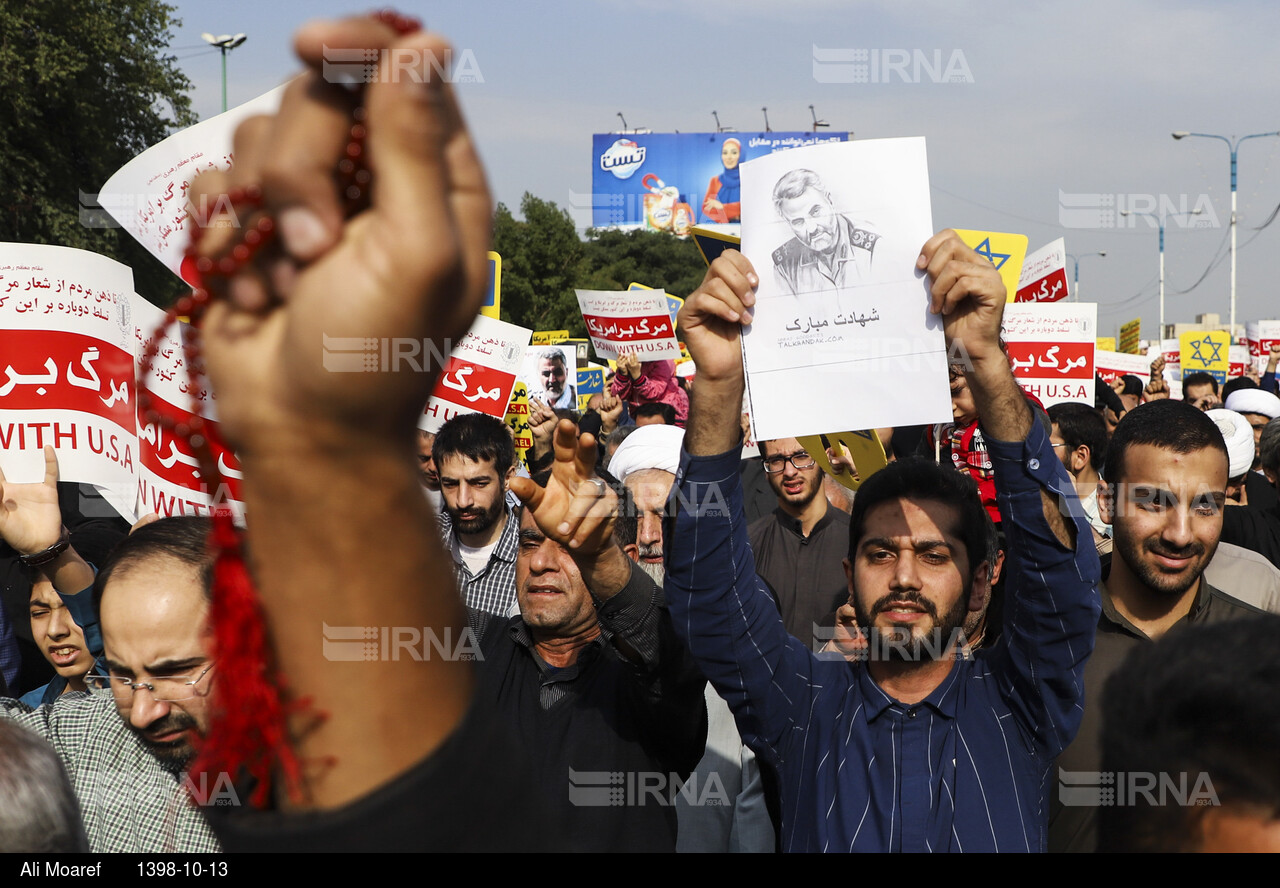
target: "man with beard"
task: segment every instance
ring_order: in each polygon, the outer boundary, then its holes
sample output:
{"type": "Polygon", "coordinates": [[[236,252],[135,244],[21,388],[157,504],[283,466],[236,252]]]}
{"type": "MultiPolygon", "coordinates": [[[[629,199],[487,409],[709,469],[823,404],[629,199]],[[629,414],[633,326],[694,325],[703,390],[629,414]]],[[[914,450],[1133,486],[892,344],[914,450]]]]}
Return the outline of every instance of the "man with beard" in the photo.
{"type": "Polygon", "coordinates": [[[870,630],[868,660],[857,664],[820,659],[789,635],[758,578],[742,520],[737,413],[744,389],[740,325],[751,324],[758,277],[747,259],[733,250],[723,252],[681,310],[679,325],[698,370],[677,484],[683,500],[696,506],[677,510],[668,550],[666,591],[675,623],[703,671],[731,705],[745,741],[781,774],[783,850],[966,851],[1040,851],[1044,846],[1043,787],[1055,756],[1070,742],[1078,723],[1083,668],[1097,620],[1098,559],[1069,478],[1015,380],[998,341],[1006,291],[995,269],[948,230],[925,242],[916,266],[931,279],[930,310],[939,316],[949,344],[970,356],[967,374],[989,448],[1010,552],[1005,629],[999,643],[964,660],[960,629],[968,612],[982,608],[990,577],[990,527],[971,478],[922,458],[899,461],[870,476],[855,498],[845,570],[860,625],[870,630]]]}
{"type": "Polygon", "coordinates": [[[445,506],[440,517],[442,539],[452,553],[458,585],[467,608],[501,617],[512,615],[516,601],[515,568],[518,545],[519,521],[515,506],[507,500],[508,485],[515,472],[515,452],[511,437],[502,421],[477,412],[451,418],[438,432],[432,451],[445,506]]]}
{"type": "Polygon", "coordinates": [[[563,350],[553,347],[545,349],[540,353],[537,365],[538,381],[542,388],[530,386],[529,398],[542,401],[553,409],[577,410],[576,386],[568,384],[568,373],[566,356],[563,350]]]}
{"type": "Polygon", "coordinates": [[[847,580],[841,565],[848,542],[849,516],[830,505],[823,493],[823,471],[795,438],[759,442],[766,477],[777,497],[777,510],[751,524],[748,529],[749,542],[755,556],[757,573],[773,594],[790,635],[819,649],[818,634],[815,630],[848,598],[847,580]]]}
{"type": "Polygon", "coordinates": [[[211,638],[207,624],[211,566],[206,545],[209,529],[207,518],[164,518],[138,529],[115,549],[94,582],[93,592],[98,601],[110,690],[63,694],[57,701],[23,715],[7,700],[0,711],[46,739],[61,756],[80,804],[86,832],[92,851],[208,853],[221,850],[198,804],[239,804],[239,799],[226,775],[190,778],[184,773],[209,725],[209,699],[217,669],[210,655],[211,638]]]}
{"type": "Polygon", "coordinates": [[[684,429],[663,424],[637,427],[625,439],[610,459],[608,470],[628,491],[638,525],[636,540],[638,547],[638,563],[641,569],[657,582],[662,584],[664,572],[664,546],[663,529],[669,495],[675,476],[684,429]]]}
{"type": "Polygon", "coordinates": [[[1079,794],[1069,790],[1083,784],[1099,785],[1102,689],[1108,678],[1119,671],[1127,654],[1180,626],[1196,626],[1263,613],[1213,587],[1202,575],[1219,545],[1228,477],[1228,452],[1221,432],[1210,417],[1185,401],[1163,399],[1145,404],[1124,415],[1111,439],[1106,456],[1106,490],[1098,502],[1102,519],[1112,525],[1114,546],[1106,581],[1100,587],[1102,610],[1097,629],[1095,649],[1085,668],[1084,712],[1079,734],[1058,760],[1058,786],[1052,794],[1049,834],[1050,850],[1091,852],[1096,849],[1096,807],[1072,804],[1079,794]]]}

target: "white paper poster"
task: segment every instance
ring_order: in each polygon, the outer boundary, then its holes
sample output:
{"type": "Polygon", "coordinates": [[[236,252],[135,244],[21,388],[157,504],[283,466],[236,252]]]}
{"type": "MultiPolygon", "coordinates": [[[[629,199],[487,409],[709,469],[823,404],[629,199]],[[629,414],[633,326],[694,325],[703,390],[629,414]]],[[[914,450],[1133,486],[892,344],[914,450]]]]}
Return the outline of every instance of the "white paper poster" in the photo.
{"type": "Polygon", "coordinates": [[[207,219],[229,208],[224,206],[190,206],[188,199],[189,186],[198,174],[212,169],[225,170],[233,164],[233,134],[240,123],[254,115],[274,113],[278,107],[285,87],[281,86],[244,104],[180,131],[147,149],[120,168],[101,188],[97,199],[102,208],[169,269],[191,284],[194,279],[181,268],[187,239],[182,233],[189,213],[194,213],[197,219],[207,219]]]}
{"type": "Polygon", "coordinates": [[[666,296],[662,289],[637,289],[624,291],[606,291],[576,290],[577,299],[595,352],[601,359],[616,360],[620,354],[634,353],[641,361],[675,360],[681,357],[666,296]]]}
{"type": "Polygon", "coordinates": [[[1005,307],[1003,330],[1014,376],[1025,391],[1035,396],[1046,407],[1058,402],[1082,402],[1093,405],[1095,393],[1096,303],[1042,303],[1011,303],[1005,307]]]}
{"type": "Polygon", "coordinates": [[[437,380],[434,391],[419,423],[421,429],[435,433],[449,419],[466,413],[481,412],[501,420],[505,418],[508,406],[532,333],[529,329],[481,315],[477,317],[471,328],[452,348],[445,371],[437,380]]]}
{"type": "Polygon", "coordinates": [[[139,457],[135,423],[134,328],[131,301],[133,285],[131,269],[99,254],[58,246],[0,243],[0,464],[12,483],[38,483],[44,476],[43,445],[55,446],[62,480],[95,484],[112,506],[127,516],[132,512],[134,475],[139,457]]]}
{"type": "MultiPolygon", "coordinates": [[[[208,515],[213,507],[230,507],[239,521],[244,514],[240,484],[242,477],[240,464],[232,451],[215,444],[212,449],[219,478],[213,479],[204,476],[197,457],[185,438],[157,423],[150,423],[140,411],[137,417],[139,460],[137,475],[137,510],[139,515],[153,512],[164,517],[175,515],[208,515]]],[[[192,377],[187,368],[181,345],[182,330],[170,325],[153,363],[153,371],[145,381],[139,379],[139,390],[149,393],[153,409],[162,415],[173,419],[174,423],[188,425],[195,416],[201,416],[207,430],[217,439],[218,431],[215,396],[208,380],[202,376],[192,377]]],[[[164,312],[139,297],[135,297],[135,316],[138,326],[136,351],[140,359],[164,312]]]]}
{"type": "Polygon", "coordinates": [[[928,279],[914,267],[922,245],[933,235],[925,143],[922,137],[840,143],[793,149],[742,164],[742,248],[760,279],[752,325],[744,328],[744,360],[754,433],[761,440],[845,430],[945,422],[951,417],[946,351],[940,319],[928,312],[928,279]]]}
{"type": "Polygon", "coordinates": [[[1063,237],[1058,239],[1026,256],[1021,270],[1015,298],[1015,302],[1054,302],[1066,299],[1068,292],[1065,246],[1063,237]]]}

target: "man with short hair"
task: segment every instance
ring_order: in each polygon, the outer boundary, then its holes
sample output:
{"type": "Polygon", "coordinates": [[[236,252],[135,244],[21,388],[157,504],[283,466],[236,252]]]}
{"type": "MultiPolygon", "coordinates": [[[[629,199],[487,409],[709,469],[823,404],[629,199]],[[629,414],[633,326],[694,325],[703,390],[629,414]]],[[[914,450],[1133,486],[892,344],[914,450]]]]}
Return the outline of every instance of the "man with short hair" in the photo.
{"type": "Polygon", "coordinates": [[[1100,551],[1110,549],[1110,527],[1100,519],[1097,503],[1098,486],[1107,444],[1107,431],[1105,422],[1095,409],[1081,403],[1060,402],[1049,407],[1047,413],[1052,426],[1050,440],[1057,455],[1071,476],[1085,516],[1094,531],[1094,540],[1100,551]]]}
{"type": "Polygon", "coordinates": [[[1117,777],[1112,804],[1099,808],[1099,850],[1103,852],[1280,852],[1280,693],[1280,616],[1261,616],[1236,625],[1221,624],[1177,631],[1158,641],[1134,650],[1104,689],[1101,768],[1117,777]]]}
{"type": "Polygon", "coordinates": [[[814,319],[826,318],[831,312],[847,309],[840,301],[840,293],[868,276],[880,236],[864,225],[860,227],[836,210],[834,198],[814,171],[797,169],[788,172],[776,182],[773,191],[773,203],[778,214],[792,230],[794,237],[773,251],[772,258],[776,280],[784,290],[796,296],[814,319]]]}
{"type": "Polygon", "coordinates": [[[548,347],[540,353],[537,368],[540,389],[530,391],[529,396],[543,401],[553,409],[557,408],[577,410],[576,386],[567,383],[568,373],[568,366],[564,350],[554,347],[548,347]]]}
{"type": "Polygon", "coordinates": [[[1222,406],[1219,396],[1219,387],[1217,379],[1211,374],[1202,371],[1188,374],[1183,378],[1183,400],[1200,410],[1205,411],[1222,406]]]}
{"type": "Polygon", "coordinates": [[[571,502],[600,500],[612,512],[619,497],[603,480],[590,476],[596,445],[579,443],[573,424],[562,420],[555,433],[553,468],[535,480],[519,479],[513,485],[529,504],[520,517],[516,583],[520,614],[505,620],[486,618],[480,625],[481,666],[475,699],[510,726],[534,756],[535,774],[544,795],[564,820],[564,847],[583,851],[674,851],[676,838],[675,795],[702,755],[706,741],[705,682],[675,636],[660,588],[632,564],[606,525],[586,546],[566,547],[567,537],[553,537],[571,502]],[[621,785],[611,779],[619,772],[627,776],[621,785]],[[620,789],[622,804],[609,803],[620,789]]]}
{"type": "Polygon", "coordinates": [[[1010,552],[1006,627],[1000,643],[965,660],[962,628],[966,614],[983,606],[990,576],[990,525],[971,478],[922,458],[893,463],[862,483],[855,501],[845,570],[860,625],[870,633],[866,663],[821,660],[789,635],[757,576],[742,517],[737,467],[741,439],[734,422],[744,385],[739,325],[752,323],[758,277],[745,257],[730,249],[717,258],[680,313],[679,326],[698,370],[678,481],[682,500],[695,506],[677,510],[668,550],[666,587],[676,625],[700,666],[733,709],[745,742],[780,771],[783,850],[970,851],[1043,850],[1043,789],[1054,758],[1077,728],[1082,670],[1098,615],[1093,591],[1099,568],[1088,527],[1067,508],[1076,493],[1014,378],[998,340],[1006,290],[995,268],[947,230],[927,241],[916,264],[932,281],[929,310],[941,316],[947,339],[970,356],[969,382],[987,435],[1010,552]]]}
{"type": "Polygon", "coordinates": [[[1182,625],[1195,626],[1262,613],[1212,586],[1202,575],[1216,551],[1222,527],[1229,459],[1223,436],[1211,418],[1187,402],[1164,399],[1139,406],[1125,415],[1111,438],[1106,457],[1106,490],[1099,503],[1101,517],[1112,526],[1114,544],[1105,583],[1099,586],[1102,607],[1094,652],[1084,669],[1085,694],[1080,732],[1058,759],[1060,781],[1053,795],[1049,828],[1050,850],[1090,852],[1096,845],[1096,808],[1068,805],[1071,774],[1099,771],[1100,692],[1110,676],[1116,675],[1127,653],[1182,625]]]}
{"type": "Polygon", "coordinates": [[[63,766],[54,750],[39,735],[0,719],[0,853],[88,853],[90,849],[81,819],[77,801],[63,766]]]}
{"type": "Polygon", "coordinates": [[[757,574],[764,580],[775,599],[788,632],[815,651],[822,647],[817,630],[848,598],[848,588],[842,562],[848,543],[849,518],[845,512],[831,506],[823,492],[824,471],[794,437],[759,442],[766,477],[777,497],[776,511],[748,525],[748,538],[755,557],[757,574]]]}
{"type": "Polygon", "coordinates": [[[651,401],[640,405],[634,412],[635,425],[640,426],[657,424],[676,425],[676,412],[673,406],[664,402],[651,401]]]}
{"type": "Polygon", "coordinates": [[[161,519],[138,529],[115,549],[94,582],[93,594],[98,601],[110,690],[68,694],[25,715],[9,700],[0,712],[46,738],[66,764],[72,786],[80,800],[86,833],[93,851],[166,852],[217,852],[220,847],[189,789],[204,791],[198,805],[241,803],[227,775],[212,775],[201,785],[185,773],[210,722],[209,698],[215,674],[208,624],[211,564],[207,548],[209,520],[190,516],[161,519]]]}
{"type": "Polygon", "coordinates": [[[441,536],[453,557],[457,581],[467,608],[505,618],[513,612],[516,600],[515,573],[519,523],[516,509],[507,498],[508,486],[515,473],[515,452],[511,437],[502,421],[484,414],[472,413],[453,417],[442,426],[433,445],[433,458],[439,474],[444,507],[440,517],[441,536]]]}

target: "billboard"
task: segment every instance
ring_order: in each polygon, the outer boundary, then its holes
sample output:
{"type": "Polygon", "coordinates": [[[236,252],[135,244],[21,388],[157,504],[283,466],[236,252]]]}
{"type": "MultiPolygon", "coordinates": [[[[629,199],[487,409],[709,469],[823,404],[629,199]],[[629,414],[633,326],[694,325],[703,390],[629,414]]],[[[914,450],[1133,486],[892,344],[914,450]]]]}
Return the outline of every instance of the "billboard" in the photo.
{"type": "Polygon", "coordinates": [[[595,227],[638,226],[685,235],[696,224],[739,222],[738,164],[788,148],[847,140],[847,133],[773,132],[740,133],[614,133],[593,135],[592,223],[595,227]]]}

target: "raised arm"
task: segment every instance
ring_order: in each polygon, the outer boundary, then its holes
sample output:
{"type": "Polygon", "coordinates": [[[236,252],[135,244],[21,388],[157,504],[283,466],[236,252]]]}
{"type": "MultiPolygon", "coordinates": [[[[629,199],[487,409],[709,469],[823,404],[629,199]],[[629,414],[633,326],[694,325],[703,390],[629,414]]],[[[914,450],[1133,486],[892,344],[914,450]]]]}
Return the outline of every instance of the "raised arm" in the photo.
{"type": "Polygon", "coordinates": [[[992,657],[1004,694],[1019,717],[1023,731],[1049,755],[1055,755],[1071,740],[1079,724],[1084,662],[1091,652],[1100,606],[1096,590],[1100,572],[1098,556],[1072,484],[1020,390],[999,341],[1006,290],[993,266],[966,246],[953,232],[943,231],[926,243],[917,266],[929,270],[933,311],[941,313],[951,350],[967,358],[966,377],[972,390],[995,473],[996,488],[1008,553],[1004,636],[992,657]]]}
{"type": "MultiPolygon", "coordinates": [[[[336,807],[391,781],[439,747],[466,711],[473,681],[471,663],[436,657],[343,662],[322,656],[323,627],[409,627],[458,637],[466,618],[416,476],[415,427],[440,368],[373,373],[329,373],[322,362],[324,337],[432,339],[443,354],[467,330],[481,303],[492,209],[484,175],[447,78],[393,76],[391,61],[399,57],[447,58],[450,51],[438,35],[422,32],[400,37],[386,24],[363,18],[308,26],[295,39],[307,71],[288,86],[277,116],[250,118],[235,133],[235,167],[196,179],[192,200],[215,206],[229,190],[259,185],[264,206],[277,220],[282,244],[236,274],[203,323],[204,355],[216,391],[222,429],[243,463],[250,561],[289,698],[309,701],[294,730],[308,807],[336,807]],[[356,95],[321,76],[325,47],[363,48],[382,60],[379,75],[364,90],[364,159],[372,176],[367,205],[348,216],[333,174],[351,136],[356,95]]],[[[236,244],[244,229],[214,227],[200,241],[200,254],[216,260],[236,244]]]]}

